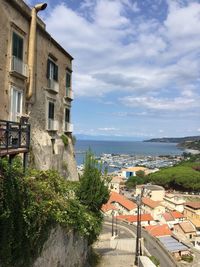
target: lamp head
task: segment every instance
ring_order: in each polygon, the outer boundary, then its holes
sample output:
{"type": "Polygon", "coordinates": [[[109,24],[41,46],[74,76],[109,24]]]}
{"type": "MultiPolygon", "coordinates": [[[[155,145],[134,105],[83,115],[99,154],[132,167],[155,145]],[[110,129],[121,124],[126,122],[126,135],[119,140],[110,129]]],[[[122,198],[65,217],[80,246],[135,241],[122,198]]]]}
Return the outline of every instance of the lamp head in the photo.
{"type": "Polygon", "coordinates": [[[34,7],[36,10],[38,12],[46,9],[47,5],[47,3],[41,3],[34,6],[36,7],[34,7]]]}

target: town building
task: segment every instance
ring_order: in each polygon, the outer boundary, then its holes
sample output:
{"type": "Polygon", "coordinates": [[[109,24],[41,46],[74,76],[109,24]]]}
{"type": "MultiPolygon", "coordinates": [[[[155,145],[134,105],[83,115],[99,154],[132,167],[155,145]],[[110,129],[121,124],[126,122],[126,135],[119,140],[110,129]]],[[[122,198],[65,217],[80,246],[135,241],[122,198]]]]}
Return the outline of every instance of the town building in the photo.
{"type": "Polygon", "coordinates": [[[165,208],[162,204],[162,202],[158,201],[153,201],[152,199],[145,197],[143,197],[142,200],[142,212],[145,213],[151,214],[151,216],[155,219],[153,220],[160,221],[163,213],[165,213],[165,208]]]}
{"type": "Polygon", "coordinates": [[[178,236],[182,240],[194,240],[197,234],[196,231],[195,226],[189,221],[185,221],[183,222],[179,222],[181,223],[174,224],[174,234],[178,236]]]}
{"type": "Polygon", "coordinates": [[[163,201],[163,199],[165,195],[165,190],[162,186],[147,184],[145,185],[136,185],[136,197],[137,195],[141,195],[141,194],[143,190],[143,196],[147,197],[153,200],[154,201],[163,201]]]}
{"type": "MultiPolygon", "coordinates": [[[[71,104],[73,99],[72,82],[72,62],[73,58],[46,30],[45,23],[36,15],[47,7],[46,3],[37,5],[31,9],[23,0],[1,0],[0,5],[1,14],[0,19],[1,28],[0,33],[1,37],[0,42],[1,53],[0,54],[0,120],[11,121],[19,125],[24,121],[28,122],[31,126],[31,146],[29,160],[34,167],[45,170],[53,168],[69,179],[74,180],[78,179],[74,155],[72,135],[73,127],[71,120],[71,104]]],[[[14,144],[20,143],[19,136],[9,139],[9,147],[13,148],[14,144]]],[[[1,136],[0,138],[3,145],[5,130],[5,125],[0,122],[1,136]]]]}
{"type": "Polygon", "coordinates": [[[105,216],[110,216],[115,214],[115,212],[116,214],[118,209],[112,204],[108,203],[103,205],[102,204],[101,211],[104,215],[105,216]]]}
{"type": "Polygon", "coordinates": [[[162,237],[158,237],[158,239],[162,244],[168,252],[169,252],[178,260],[180,260],[183,255],[189,255],[191,254],[189,246],[178,241],[175,237],[171,236],[160,236],[162,237]]]}
{"type": "Polygon", "coordinates": [[[111,209],[114,210],[116,215],[123,214],[121,215],[125,215],[136,214],[137,212],[137,205],[133,202],[128,199],[122,195],[117,193],[118,192],[110,192],[110,196],[108,202],[104,205],[103,205],[101,209],[107,216],[107,208],[108,206],[111,211],[111,209]],[[113,206],[110,206],[111,205],[113,206]]]}
{"type": "Polygon", "coordinates": [[[184,212],[183,212],[186,218],[191,221],[198,231],[200,231],[200,202],[196,202],[198,201],[194,202],[187,202],[185,203],[184,212]]]}
{"type": "Polygon", "coordinates": [[[184,208],[185,202],[184,198],[182,196],[169,193],[165,194],[165,195],[163,199],[164,201],[163,200],[163,205],[165,205],[166,209],[170,211],[171,209],[171,211],[176,210],[180,212],[183,212],[184,208]]]}
{"type": "MultiPolygon", "coordinates": [[[[141,214],[139,220],[140,222],[141,220],[141,226],[145,227],[146,226],[153,225],[157,224],[156,223],[151,215],[152,214],[141,214]]],[[[127,222],[131,224],[137,225],[137,221],[138,221],[137,215],[118,215],[117,218],[118,220],[122,220],[127,222]]]]}
{"type": "Polygon", "coordinates": [[[172,234],[172,233],[167,224],[162,224],[164,225],[150,225],[145,227],[145,230],[147,230],[149,234],[155,237],[167,236],[171,236],[172,234]]]}
{"type": "Polygon", "coordinates": [[[131,177],[132,176],[136,176],[137,172],[139,171],[143,171],[145,175],[145,171],[148,169],[144,167],[128,167],[130,168],[125,168],[121,170],[121,173],[122,177],[127,179],[131,177]]]}
{"type": "Polygon", "coordinates": [[[108,187],[110,188],[108,189],[114,192],[120,193],[120,183],[122,182],[122,178],[119,176],[113,176],[110,182],[109,183],[108,187]]]}
{"type": "Polygon", "coordinates": [[[174,224],[180,223],[186,220],[185,216],[181,213],[177,211],[169,211],[171,212],[166,212],[163,214],[162,215],[161,222],[167,224],[171,230],[172,228],[173,230],[174,224]]]}

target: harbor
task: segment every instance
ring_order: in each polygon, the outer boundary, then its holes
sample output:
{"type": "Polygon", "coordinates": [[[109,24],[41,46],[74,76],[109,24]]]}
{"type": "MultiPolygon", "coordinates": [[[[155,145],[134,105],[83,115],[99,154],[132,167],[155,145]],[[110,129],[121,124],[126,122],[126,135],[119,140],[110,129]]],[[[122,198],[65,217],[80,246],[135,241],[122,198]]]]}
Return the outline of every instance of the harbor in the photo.
{"type": "MultiPolygon", "coordinates": [[[[123,168],[127,168],[137,166],[142,166],[151,169],[159,169],[165,167],[170,167],[175,165],[179,163],[183,158],[183,157],[179,155],[177,156],[169,155],[165,156],[159,155],[161,156],[147,156],[123,154],[110,154],[104,153],[99,156],[96,156],[96,159],[100,162],[107,168],[109,173],[116,172],[123,168]]],[[[81,165],[78,165],[78,170],[82,170],[83,168],[83,164],[79,164],[81,165]]]]}

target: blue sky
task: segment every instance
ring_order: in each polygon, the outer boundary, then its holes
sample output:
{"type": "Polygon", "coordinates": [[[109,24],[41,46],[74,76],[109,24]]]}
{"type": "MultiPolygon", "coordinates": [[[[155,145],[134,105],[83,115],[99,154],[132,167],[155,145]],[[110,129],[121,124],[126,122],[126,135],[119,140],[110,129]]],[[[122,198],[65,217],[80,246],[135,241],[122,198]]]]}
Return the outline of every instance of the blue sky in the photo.
{"type": "MultiPolygon", "coordinates": [[[[135,139],[144,139],[154,137],[200,135],[200,1],[184,0],[71,0],[56,1],[48,0],[48,7],[41,15],[45,21],[47,29],[56,40],[74,57],[73,66],[73,88],[75,95],[72,111],[72,119],[74,126],[74,134],[87,135],[93,137],[98,136],[98,139],[110,137],[125,139],[129,137],[135,139]]],[[[29,5],[33,5],[37,2],[28,0],[29,5]]]]}

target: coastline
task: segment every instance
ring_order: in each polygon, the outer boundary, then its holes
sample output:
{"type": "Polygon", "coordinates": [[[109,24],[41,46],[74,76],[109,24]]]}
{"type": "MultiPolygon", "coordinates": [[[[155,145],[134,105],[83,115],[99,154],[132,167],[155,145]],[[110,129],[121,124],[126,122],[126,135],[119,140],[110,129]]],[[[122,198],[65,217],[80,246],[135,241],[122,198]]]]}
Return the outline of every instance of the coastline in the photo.
{"type": "Polygon", "coordinates": [[[186,148],[184,149],[183,147],[183,152],[188,153],[190,153],[194,155],[200,154],[200,151],[198,150],[186,148]]]}

